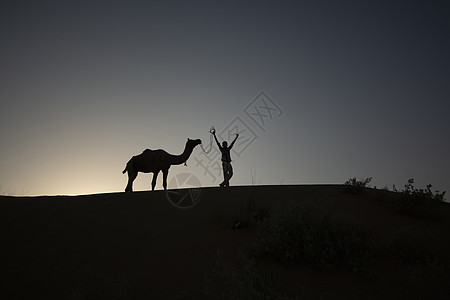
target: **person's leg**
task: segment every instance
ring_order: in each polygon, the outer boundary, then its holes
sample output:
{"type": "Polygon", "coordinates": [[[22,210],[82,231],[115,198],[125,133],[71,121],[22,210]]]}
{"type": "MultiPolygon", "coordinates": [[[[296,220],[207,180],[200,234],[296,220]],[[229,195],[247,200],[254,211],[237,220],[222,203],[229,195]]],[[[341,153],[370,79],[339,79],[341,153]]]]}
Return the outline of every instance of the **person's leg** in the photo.
{"type": "Polygon", "coordinates": [[[231,178],[233,174],[233,172],[232,167],[230,162],[227,162],[226,165],[226,173],[225,182],[225,186],[229,186],[229,181],[231,178]]]}
{"type": "Polygon", "coordinates": [[[227,173],[226,162],[222,162],[223,173],[224,179],[222,183],[220,183],[221,188],[222,187],[225,186],[227,175],[227,173]]]}

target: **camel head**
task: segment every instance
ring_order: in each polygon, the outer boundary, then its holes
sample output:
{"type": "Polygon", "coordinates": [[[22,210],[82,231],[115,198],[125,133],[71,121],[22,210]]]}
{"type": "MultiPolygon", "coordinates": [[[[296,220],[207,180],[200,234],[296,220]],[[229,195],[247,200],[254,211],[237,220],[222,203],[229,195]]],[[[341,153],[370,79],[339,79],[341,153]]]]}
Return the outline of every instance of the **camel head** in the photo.
{"type": "Polygon", "coordinates": [[[186,147],[188,147],[188,146],[192,148],[193,148],[198,145],[202,143],[203,142],[199,139],[190,139],[188,138],[186,143],[186,147]]]}

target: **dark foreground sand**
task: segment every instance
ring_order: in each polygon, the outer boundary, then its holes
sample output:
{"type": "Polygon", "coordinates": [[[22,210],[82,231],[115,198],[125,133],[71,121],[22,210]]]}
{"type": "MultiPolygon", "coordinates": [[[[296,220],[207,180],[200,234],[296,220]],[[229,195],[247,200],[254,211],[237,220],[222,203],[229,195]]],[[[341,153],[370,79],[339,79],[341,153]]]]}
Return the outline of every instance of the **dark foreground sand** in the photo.
{"type": "MultiPolygon", "coordinates": [[[[138,299],[208,299],[221,294],[228,288],[228,283],[220,274],[219,266],[237,264],[240,260],[238,248],[248,246],[255,238],[255,231],[250,226],[234,230],[232,225],[244,215],[249,203],[268,203],[275,206],[287,201],[328,201],[333,218],[354,224],[378,240],[388,240],[396,232],[407,230],[426,240],[426,248],[441,261],[450,261],[450,204],[442,203],[438,218],[431,219],[403,216],[396,213],[382,199],[389,192],[370,190],[356,195],[343,192],[343,186],[318,185],[314,186],[272,186],[217,188],[203,188],[199,204],[189,209],[177,209],[167,200],[164,191],[89,195],[85,196],[19,197],[0,197],[0,299],[89,299],[85,294],[92,290],[102,296],[100,289],[121,285],[133,290],[117,299],[126,299],[130,295],[138,299]]],[[[270,261],[257,262],[262,266],[270,266],[284,290],[289,296],[303,298],[388,298],[395,299],[402,295],[415,295],[405,290],[411,287],[401,278],[413,268],[399,263],[389,256],[376,259],[368,274],[356,274],[349,270],[322,270],[309,266],[286,267],[270,261]]],[[[444,271],[442,280],[449,281],[450,275],[444,271]]]]}

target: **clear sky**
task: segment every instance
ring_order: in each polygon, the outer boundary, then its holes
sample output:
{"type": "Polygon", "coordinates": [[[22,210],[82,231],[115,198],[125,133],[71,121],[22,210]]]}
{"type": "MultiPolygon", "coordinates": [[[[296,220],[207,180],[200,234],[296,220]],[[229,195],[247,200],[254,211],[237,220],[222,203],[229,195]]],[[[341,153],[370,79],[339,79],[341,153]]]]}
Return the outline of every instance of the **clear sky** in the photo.
{"type": "MultiPolygon", "coordinates": [[[[187,138],[201,138],[209,148],[209,127],[214,124],[221,138],[231,141],[237,127],[241,135],[232,154],[235,175],[231,183],[235,185],[262,184],[317,184],[342,183],[351,177],[373,177],[373,184],[379,187],[395,184],[400,188],[412,177],[420,188],[431,182],[436,189],[450,191],[450,1],[93,1],[59,1],[2,1],[0,12],[0,127],[0,192],[4,194],[26,195],[80,194],[124,191],[127,178],[121,172],[130,158],[148,148],[162,148],[173,154],[181,153],[187,138]]],[[[170,169],[169,180],[186,173],[195,175],[202,186],[218,185],[221,176],[216,169],[220,158],[204,156],[198,146],[185,166],[174,166],[170,169]]],[[[135,190],[150,189],[151,174],[140,174],[135,183],[135,190]]],[[[157,188],[162,189],[160,175],[157,188]]]]}

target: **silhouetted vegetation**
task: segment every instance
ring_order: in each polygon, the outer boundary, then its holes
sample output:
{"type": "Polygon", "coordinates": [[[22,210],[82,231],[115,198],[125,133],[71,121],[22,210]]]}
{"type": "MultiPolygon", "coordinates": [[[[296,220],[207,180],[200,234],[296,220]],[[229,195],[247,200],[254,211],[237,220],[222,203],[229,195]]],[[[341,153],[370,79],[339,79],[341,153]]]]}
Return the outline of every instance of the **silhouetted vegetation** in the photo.
{"type": "Polygon", "coordinates": [[[395,210],[400,213],[407,215],[420,216],[426,216],[428,217],[433,216],[433,211],[435,208],[437,203],[444,201],[445,191],[440,193],[439,191],[431,192],[432,185],[428,184],[425,189],[418,189],[414,187],[414,179],[409,179],[403,190],[399,192],[394,185],[393,188],[394,192],[400,193],[400,197],[396,197],[392,200],[392,204],[395,210]]]}
{"type": "Polygon", "coordinates": [[[364,179],[359,180],[358,181],[356,177],[354,177],[349,179],[343,184],[345,185],[345,189],[344,190],[349,193],[353,193],[355,194],[363,192],[364,188],[370,187],[370,183],[373,177],[369,177],[364,179]]]}
{"type": "Polygon", "coordinates": [[[213,210],[213,219],[216,226],[221,229],[232,229],[255,228],[260,221],[269,215],[272,209],[270,201],[267,201],[263,199],[255,199],[251,194],[248,199],[243,202],[236,211],[233,211],[228,214],[221,208],[217,207],[213,210]]]}
{"type": "MultiPolygon", "coordinates": [[[[408,182],[400,192],[394,184],[392,191],[397,194],[390,196],[383,200],[389,203],[390,206],[397,212],[401,214],[422,217],[434,217],[435,215],[436,204],[445,201],[444,197],[446,192],[432,191],[432,185],[428,184],[425,189],[419,189],[414,187],[414,179],[409,179],[408,182]]],[[[371,186],[372,177],[358,180],[355,176],[347,180],[344,184],[344,192],[354,194],[361,194],[366,188],[370,188],[371,186]]],[[[389,188],[386,186],[380,190],[389,191],[389,188]]]]}
{"type": "Polygon", "coordinates": [[[219,276],[225,282],[226,290],[219,298],[217,295],[208,295],[210,298],[235,300],[248,299],[264,299],[287,300],[294,299],[285,295],[282,291],[281,284],[274,273],[269,269],[262,269],[258,267],[254,259],[249,257],[242,253],[241,252],[239,264],[235,264],[229,265],[222,262],[218,256],[218,267],[217,271],[219,276]]]}
{"type": "Polygon", "coordinates": [[[318,209],[317,205],[301,204],[293,202],[288,206],[273,212],[267,217],[260,221],[257,227],[257,240],[251,251],[254,255],[272,258],[283,263],[288,266],[303,264],[314,265],[321,268],[338,268],[342,267],[350,269],[355,272],[361,271],[372,261],[373,255],[370,239],[353,225],[340,223],[332,221],[328,215],[327,210],[323,208],[318,209]]]}
{"type": "MultiPolygon", "coordinates": [[[[222,269],[230,285],[224,297],[226,299],[290,299],[281,292],[280,285],[274,278],[273,274],[255,262],[261,259],[275,263],[280,263],[288,267],[307,266],[324,270],[346,269],[358,274],[370,275],[377,260],[391,257],[397,265],[405,267],[405,271],[399,280],[398,295],[408,297],[432,295],[442,299],[448,289],[444,278],[448,273],[448,264],[444,263],[429,250],[426,238],[422,238],[414,229],[401,229],[388,240],[374,239],[353,224],[346,224],[334,221],[329,213],[328,201],[320,201],[292,201],[283,207],[272,207],[249,200],[242,208],[239,217],[247,227],[256,230],[257,237],[253,244],[244,249],[245,256],[241,257],[241,264],[222,269]],[[271,295],[265,298],[260,295],[271,295]]],[[[409,180],[404,190],[395,195],[422,201],[442,201],[445,193],[431,192],[431,184],[424,190],[413,188],[414,180],[409,180]]],[[[371,178],[360,180],[353,179],[347,182],[360,192],[369,186],[371,178]]],[[[313,295],[305,289],[303,296],[307,297],[313,295]]]]}

